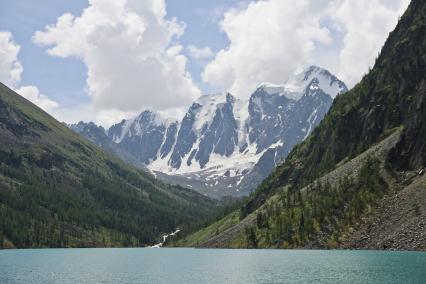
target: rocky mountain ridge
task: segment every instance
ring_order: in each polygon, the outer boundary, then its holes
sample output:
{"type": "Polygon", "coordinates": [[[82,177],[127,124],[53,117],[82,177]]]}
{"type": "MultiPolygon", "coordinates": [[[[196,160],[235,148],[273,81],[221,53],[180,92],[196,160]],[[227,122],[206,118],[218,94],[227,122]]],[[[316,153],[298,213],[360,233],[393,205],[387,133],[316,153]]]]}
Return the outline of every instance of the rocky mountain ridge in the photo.
{"type": "Polygon", "coordinates": [[[328,71],[317,66],[312,66],[292,77],[283,85],[275,85],[267,83],[260,84],[248,100],[241,100],[228,93],[203,96],[194,102],[181,120],[164,119],[157,113],[150,111],[144,111],[136,118],[122,121],[106,130],[93,128],[93,124],[80,123],[70,127],[100,146],[135,164],[135,160],[155,174],[168,181],[199,190],[204,194],[218,197],[228,195],[235,196],[248,195],[272,170],[277,164],[285,158],[294,146],[306,138],[326,114],[336,96],[347,91],[346,85],[328,71]],[[115,149],[111,143],[116,145],[119,150],[115,149]]]}

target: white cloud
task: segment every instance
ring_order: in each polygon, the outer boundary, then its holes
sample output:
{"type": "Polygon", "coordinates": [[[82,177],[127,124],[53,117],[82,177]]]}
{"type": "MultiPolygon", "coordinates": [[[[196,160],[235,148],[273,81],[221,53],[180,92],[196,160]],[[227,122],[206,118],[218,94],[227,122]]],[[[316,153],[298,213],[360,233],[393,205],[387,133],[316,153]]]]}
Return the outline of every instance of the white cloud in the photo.
{"type": "Polygon", "coordinates": [[[408,6],[409,0],[302,0],[298,1],[286,0],[253,1],[243,9],[232,9],[226,12],[220,26],[222,30],[229,39],[229,45],[218,52],[213,60],[206,66],[202,75],[204,81],[216,87],[229,90],[236,95],[244,97],[250,94],[258,84],[265,81],[275,83],[283,83],[295,70],[307,65],[325,61],[328,68],[351,86],[360,80],[374,61],[390,31],[395,27],[399,17],[408,6]],[[334,42],[341,39],[336,34],[336,27],[343,35],[343,42],[334,42]],[[329,51],[336,49],[334,53],[329,51]],[[342,45],[340,49],[335,48],[342,45]]]}
{"type": "MultiPolygon", "coordinates": [[[[165,0],[90,0],[88,6],[79,17],[68,13],[59,17],[54,25],[35,33],[34,42],[47,47],[50,55],[64,58],[73,57],[83,61],[87,67],[87,80],[88,92],[92,98],[92,104],[69,107],[59,106],[33,86],[20,86],[23,68],[18,59],[20,47],[9,32],[0,32],[0,80],[13,88],[58,118],[67,121],[76,121],[80,118],[107,125],[146,109],[154,109],[166,113],[178,113],[200,95],[200,91],[194,84],[186,66],[187,60],[178,41],[186,26],[175,19],[166,18],[165,0]]],[[[248,96],[260,82],[282,83],[294,70],[319,61],[351,86],[356,83],[374,62],[385,40],[408,5],[409,0],[265,0],[261,1],[246,1],[235,9],[227,10],[219,26],[229,40],[229,44],[214,55],[209,47],[186,46],[186,53],[195,60],[213,58],[206,66],[202,75],[203,80],[219,89],[228,90],[241,97],[248,96]]]]}
{"type": "Polygon", "coordinates": [[[54,101],[50,99],[45,95],[40,93],[39,89],[34,86],[18,86],[21,80],[21,75],[24,69],[18,59],[18,55],[20,50],[20,46],[14,42],[12,34],[3,30],[0,34],[0,80],[11,88],[20,95],[32,102],[47,112],[52,113],[53,110],[58,107],[58,104],[54,101]]]}
{"type": "Polygon", "coordinates": [[[92,98],[94,108],[98,111],[106,111],[112,113],[129,113],[143,109],[150,108],[160,110],[187,106],[201,94],[186,69],[187,58],[182,54],[182,47],[174,41],[181,36],[185,27],[183,23],[178,23],[176,19],[166,19],[166,9],[164,0],[148,0],[144,1],[130,0],[90,0],[89,5],[80,16],[65,14],[58,18],[56,24],[48,27],[43,31],[35,32],[34,41],[40,45],[49,46],[48,54],[60,57],[74,57],[83,60],[88,69],[87,78],[88,91],[92,98]]]}
{"type": "Polygon", "coordinates": [[[386,0],[361,0],[353,1],[348,0],[339,2],[332,16],[336,22],[343,30],[345,34],[343,41],[343,48],[340,53],[339,58],[340,59],[338,71],[343,79],[348,85],[352,86],[357,83],[368,70],[368,68],[373,66],[375,59],[378,55],[388,35],[395,27],[398,21],[398,16],[401,16],[408,6],[409,0],[392,1],[386,0]]]}
{"type": "Polygon", "coordinates": [[[199,59],[205,59],[214,56],[214,54],[210,47],[205,46],[207,47],[200,48],[193,45],[189,45],[188,47],[187,45],[187,49],[189,53],[189,54],[192,58],[199,59]]]}
{"type": "Polygon", "coordinates": [[[202,75],[204,81],[227,90],[238,96],[248,96],[260,82],[266,81],[275,82],[282,82],[296,69],[305,65],[312,60],[311,54],[315,47],[316,42],[327,44],[331,42],[329,30],[321,25],[320,21],[328,2],[324,0],[315,1],[303,0],[298,1],[288,0],[270,0],[253,2],[248,5],[246,9],[238,10],[232,9],[226,13],[220,25],[230,41],[229,46],[219,51],[214,60],[207,65],[202,75]]]}
{"type": "Polygon", "coordinates": [[[84,103],[83,104],[69,105],[63,106],[65,105],[60,105],[51,112],[50,114],[59,121],[69,123],[77,123],[80,121],[84,121],[88,122],[91,121],[96,123],[97,113],[90,104],[84,103]]]}
{"type": "Polygon", "coordinates": [[[23,97],[30,101],[44,110],[49,113],[52,113],[58,106],[58,104],[45,95],[40,93],[39,89],[37,87],[33,86],[23,86],[16,90],[15,91],[23,97]]]}
{"type": "Polygon", "coordinates": [[[17,57],[20,50],[20,46],[14,43],[13,38],[11,33],[6,31],[0,31],[0,81],[9,86],[14,87],[21,79],[21,75],[23,68],[19,61],[17,57]]]}
{"type": "Polygon", "coordinates": [[[127,119],[138,116],[138,112],[134,112],[130,111],[129,112],[117,110],[118,109],[107,109],[105,110],[100,110],[96,112],[96,116],[94,120],[97,123],[105,127],[110,127],[110,126],[119,122],[124,119],[127,119]]]}

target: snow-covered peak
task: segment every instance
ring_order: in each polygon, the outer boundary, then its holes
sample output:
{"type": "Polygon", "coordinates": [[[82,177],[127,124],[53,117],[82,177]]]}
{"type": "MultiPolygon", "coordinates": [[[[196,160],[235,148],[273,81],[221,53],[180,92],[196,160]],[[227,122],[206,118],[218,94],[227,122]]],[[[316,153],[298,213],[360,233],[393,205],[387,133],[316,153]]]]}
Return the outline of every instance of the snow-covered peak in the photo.
{"type": "Polygon", "coordinates": [[[315,86],[323,90],[327,94],[331,96],[334,99],[337,95],[347,91],[346,85],[335,76],[331,74],[328,70],[315,66],[310,66],[305,70],[290,77],[284,85],[284,89],[283,94],[289,98],[296,100],[300,99],[308,86],[315,80],[317,81],[315,86]]]}
{"type": "Polygon", "coordinates": [[[165,120],[161,115],[161,114],[157,112],[151,111],[145,110],[147,111],[144,111],[137,117],[133,120],[133,123],[137,122],[141,124],[141,123],[150,125],[154,126],[158,126],[163,125],[165,120]]]}
{"type": "MultiPolygon", "coordinates": [[[[161,176],[166,175],[174,182],[212,193],[229,194],[228,190],[238,190],[255,186],[278,163],[289,153],[292,147],[307,137],[326,114],[332,103],[332,99],[339,93],[346,91],[346,86],[328,71],[312,65],[300,73],[294,75],[282,84],[261,83],[250,98],[240,99],[226,92],[200,96],[184,114],[176,113],[180,118],[166,119],[164,114],[168,115],[171,111],[156,112],[144,111],[134,118],[122,121],[112,126],[105,133],[109,139],[118,144],[120,151],[128,152],[139,164],[145,166],[154,173],[161,176]]],[[[92,139],[102,133],[102,129],[93,129],[85,124],[81,123],[74,126],[77,130],[90,129],[81,133],[92,139]]],[[[95,141],[104,142],[104,137],[95,141]]]]}
{"type": "Polygon", "coordinates": [[[282,94],[284,91],[284,85],[279,85],[265,82],[260,84],[259,84],[257,88],[258,90],[260,89],[271,95],[276,94],[282,94]]]}
{"type": "Polygon", "coordinates": [[[218,105],[226,103],[226,93],[216,93],[218,94],[202,95],[195,103],[201,105],[197,109],[197,111],[194,126],[195,130],[200,130],[206,123],[210,123],[217,109],[218,105]]]}
{"type": "Polygon", "coordinates": [[[107,133],[112,139],[115,143],[120,143],[125,137],[138,136],[142,135],[147,129],[161,127],[166,127],[172,123],[177,121],[172,119],[166,118],[158,112],[154,111],[145,110],[135,117],[131,119],[123,120],[119,123],[111,127],[107,132],[107,133]]]}
{"type": "Polygon", "coordinates": [[[335,76],[325,69],[317,66],[311,66],[300,72],[296,73],[287,80],[285,84],[280,85],[265,82],[258,85],[257,90],[261,90],[270,95],[283,95],[293,100],[299,100],[303,95],[307,87],[312,86],[311,82],[315,81],[315,87],[322,90],[334,99],[339,94],[347,91],[346,85],[335,76]]]}
{"type": "Polygon", "coordinates": [[[216,94],[203,95],[198,98],[195,102],[203,106],[207,106],[209,105],[211,106],[226,102],[226,99],[227,93],[214,93],[216,94]]]}

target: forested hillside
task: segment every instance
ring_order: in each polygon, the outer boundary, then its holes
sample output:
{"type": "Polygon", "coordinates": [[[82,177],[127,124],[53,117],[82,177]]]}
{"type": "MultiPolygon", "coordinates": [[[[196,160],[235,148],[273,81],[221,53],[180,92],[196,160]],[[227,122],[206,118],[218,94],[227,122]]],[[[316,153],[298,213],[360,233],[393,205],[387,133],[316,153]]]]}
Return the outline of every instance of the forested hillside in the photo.
{"type": "Polygon", "coordinates": [[[144,246],[156,242],[162,233],[171,232],[178,228],[190,228],[205,220],[218,207],[213,201],[185,188],[163,184],[150,175],[129,166],[105,153],[82,137],[55,120],[36,106],[0,84],[0,247],[65,247],[144,246]]]}
{"type": "Polygon", "coordinates": [[[190,245],[232,247],[353,247],[380,248],[426,249],[426,201],[417,198],[426,196],[422,177],[426,162],[426,2],[422,0],[413,0],[395,30],[390,35],[372,70],[350,91],[336,98],[328,114],[307,140],[295,147],[286,160],[264,181],[241,209],[237,220],[231,215],[185,240],[180,241],[179,245],[190,245]],[[388,235],[379,240],[376,233],[386,228],[387,220],[397,220],[388,235]],[[390,208],[405,204],[399,211],[382,211],[384,204],[390,208]],[[413,191],[412,184],[417,184],[418,192],[413,191]],[[364,231],[363,235],[354,236],[357,231],[364,231]],[[217,224],[229,224],[223,228],[217,224]]]}

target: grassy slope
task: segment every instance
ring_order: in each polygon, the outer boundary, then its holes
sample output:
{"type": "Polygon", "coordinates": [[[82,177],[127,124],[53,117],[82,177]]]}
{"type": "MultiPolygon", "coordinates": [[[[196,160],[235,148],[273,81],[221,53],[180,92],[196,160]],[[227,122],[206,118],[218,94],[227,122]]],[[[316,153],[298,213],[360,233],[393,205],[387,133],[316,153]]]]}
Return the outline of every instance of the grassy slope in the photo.
{"type": "Polygon", "coordinates": [[[173,231],[177,226],[190,227],[199,223],[217,209],[215,203],[199,194],[183,188],[163,184],[150,175],[136,169],[107,154],[51,117],[43,111],[0,83],[0,248],[3,244],[19,247],[129,246],[141,246],[155,242],[161,233],[173,231]]]}
{"type": "MultiPolygon", "coordinates": [[[[376,214],[376,208],[384,196],[395,194],[395,190],[405,190],[407,177],[402,174],[424,167],[426,159],[426,103],[425,99],[426,87],[426,2],[419,0],[413,0],[405,15],[401,19],[395,31],[391,33],[374,67],[354,89],[336,99],[326,117],[307,140],[296,147],[284,163],[275,170],[260,186],[241,210],[241,221],[222,231],[216,231],[214,226],[204,229],[204,233],[187,237],[193,242],[206,246],[257,247],[338,247],[349,239],[355,228],[370,216],[376,214]],[[317,180],[329,172],[341,167],[378,143],[400,128],[399,141],[384,157],[364,160],[351,170],[357,175],[349,174],[331,182],[322,183],[317,180]]],[[[233,219],[229,215],[222,222],[233,219]]],[[[407,244],[407,248],[417,248],[411,244],[407,244]]],[[[182,239],[178,245],[187,245],[182,239]]]]}

